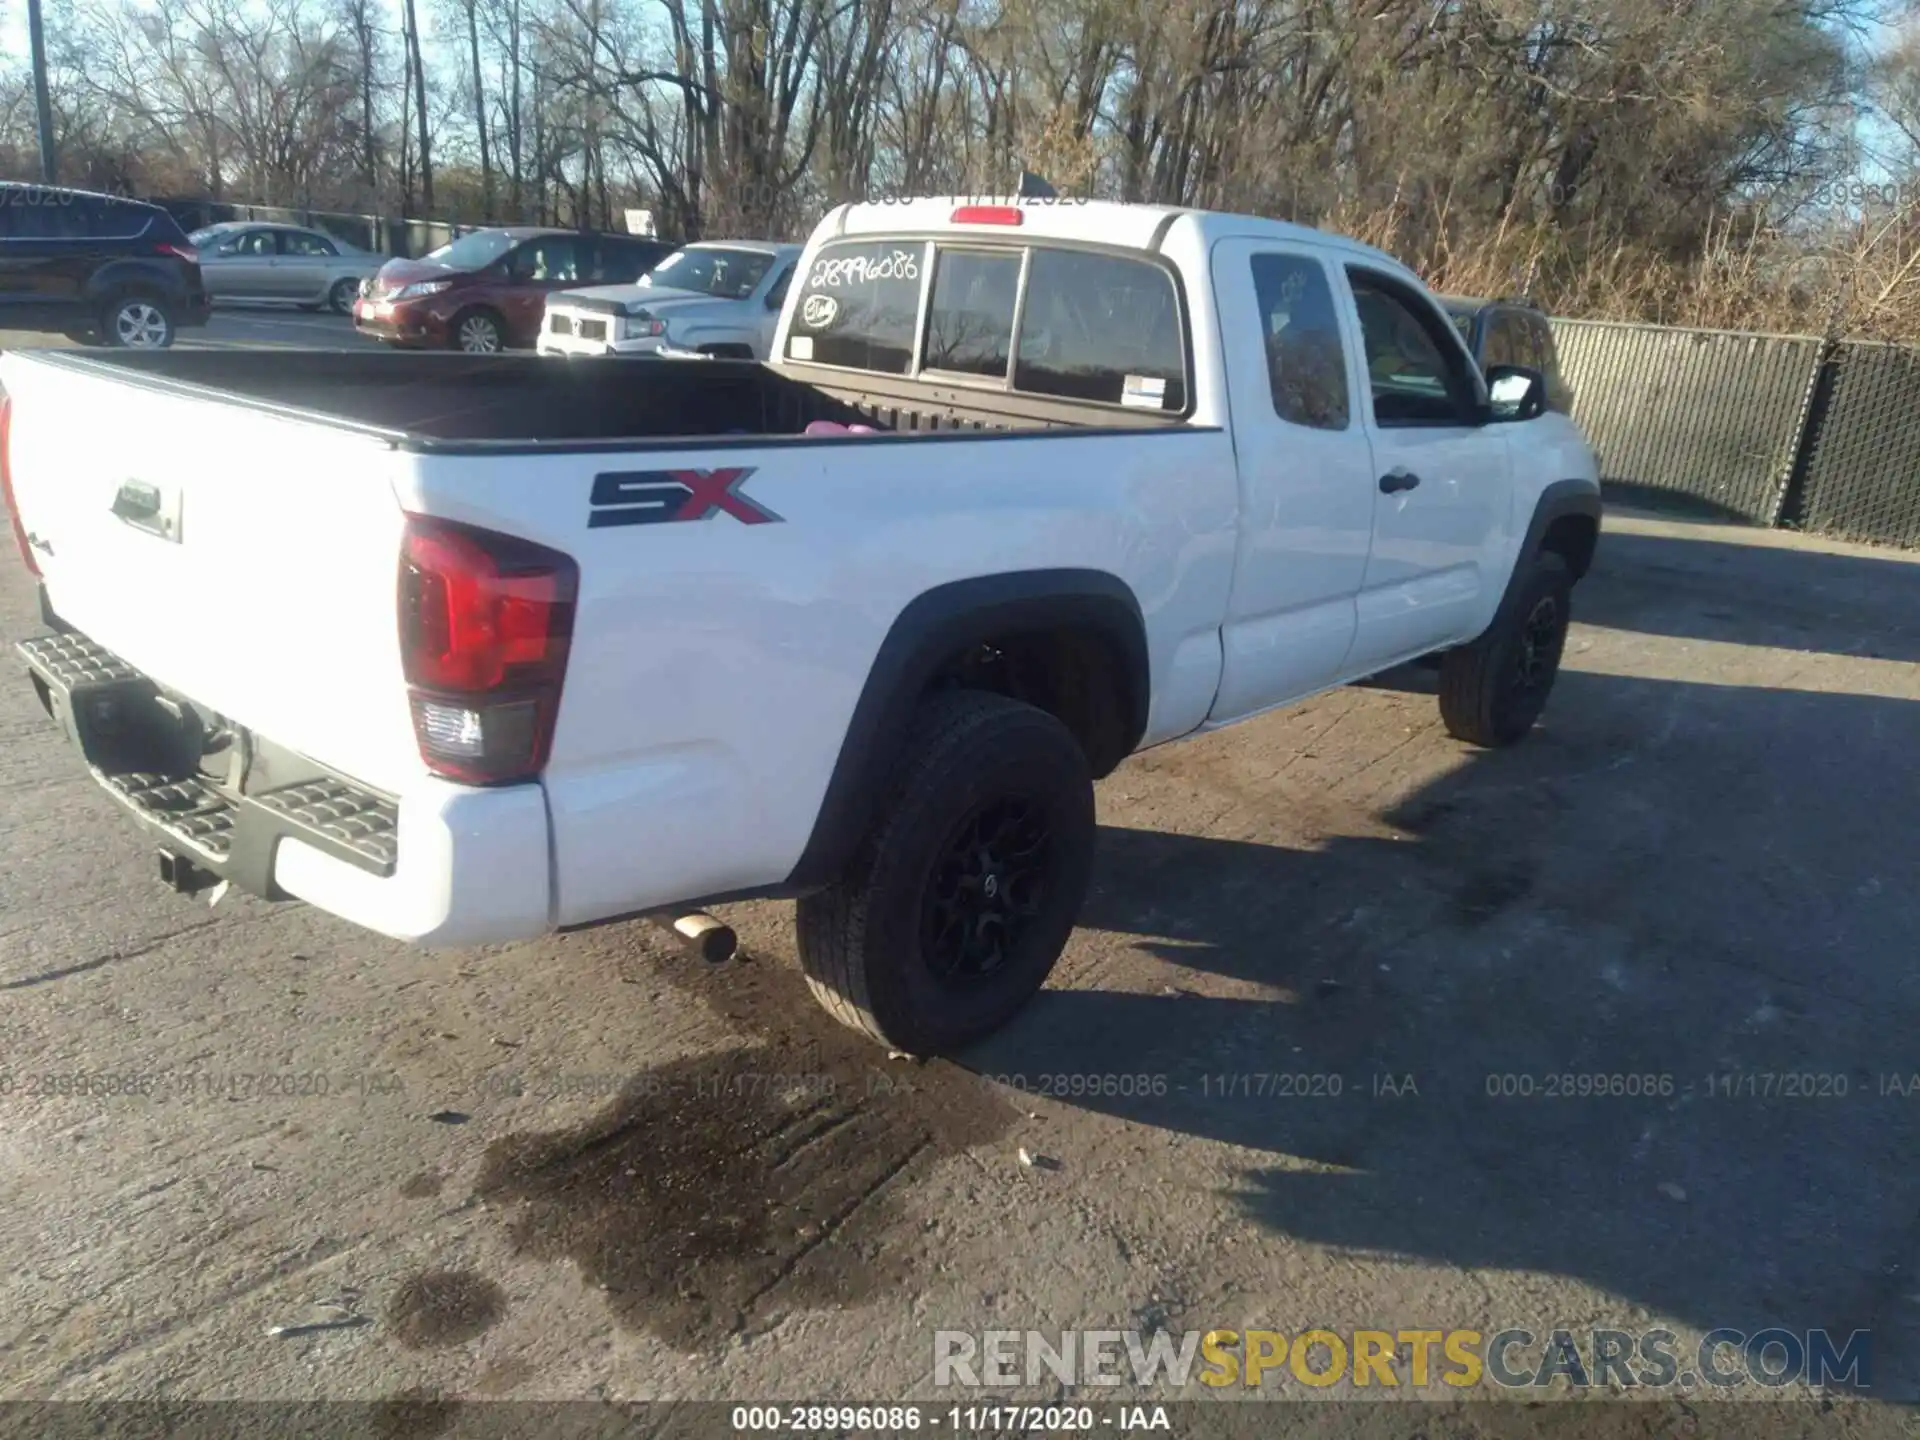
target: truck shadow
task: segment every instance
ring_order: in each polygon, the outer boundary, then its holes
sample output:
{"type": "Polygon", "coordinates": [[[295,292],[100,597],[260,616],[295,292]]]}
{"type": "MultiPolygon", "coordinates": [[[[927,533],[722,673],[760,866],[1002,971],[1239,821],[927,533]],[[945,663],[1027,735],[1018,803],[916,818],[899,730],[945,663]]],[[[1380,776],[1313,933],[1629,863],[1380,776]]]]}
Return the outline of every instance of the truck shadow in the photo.
{"type": "Polygon", "coordinates": [[[1452,1265],[1563,1274],[1700,1326],[1869,1326],[1909,1283],[1882,1271],[1920,1211],[1920,1052],[1913,1039],[1920,1003],[1912,937],[1920,927],[1920,856],[1910,838],[1920,803],[1920,704],[1878,696],[1693,684],[1564,673],[1544,727],[1516,750],[1478,755],[1384,816],[1394,838],[1337,838],[1312,852],[1243,840],[1107,828],[1084,926],[1135,939],[1165,970],[1113,962],[1138,991],[1054,988],[968,1062],[1128,1120],[1294,1158],[1245,1168],[1233,1190],[1249,1219],[1304,1241],[1452,1265]]]}
{"type": "Polygon", "coordinates": [[[1912,662],[1920,660],[1920,557],[1832,553],[1767,542],[1768,531],[1744,540],[1736,527],[1712,527],[1676,535],[1610,530],[1603,535],[1594,572],[1576,593],[1575,614],[1585,623],[1633,632],[1912,662]]]}
{"type": "MultiPolygon", "coordinates": [[[[1576,620],[1587,625],[1641,634],[1911,663],[1920,662],[1920,557],[1837,554],[1738,540],[1736,531],[1724,528],[1672,535],[1610,531],[1604,535],[1594,571],[1576,590],[1573,605],[1576,620]]],[[[1373,688],[1432,694],[1437,685],[1436,671],[1410,665],[1360,683],[1373,688]]]]}

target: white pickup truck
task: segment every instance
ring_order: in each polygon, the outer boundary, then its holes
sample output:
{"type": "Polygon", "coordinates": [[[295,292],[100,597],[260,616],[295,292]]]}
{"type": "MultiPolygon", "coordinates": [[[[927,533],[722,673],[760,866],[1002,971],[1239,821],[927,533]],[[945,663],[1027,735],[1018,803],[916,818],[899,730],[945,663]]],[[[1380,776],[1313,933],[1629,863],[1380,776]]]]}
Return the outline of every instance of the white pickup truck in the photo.
{"type": "Polygon", "coordinates": [[[536,346],[538,354],[560,356],[705,356],[767,360],[771,354],[775,331],[803,246],[767,242],[697,242],[675,251],[635,284],[591,287],[559,292],[548,298],[536,346]]]}
{"type": "Polygon", "coordinates": [[[1243,719],[1416,658],[1437,655],[1445,725],[1475,745],[1512,743],[1540,716],[1565,643],[1571,589],[1592,563],[1601,519],[1595,460],[1570,419],[1544,408],[1539,375],[1496,366],[1484,377],[1418,279],[1386,255],[1330,234],[1242,216],[1143,205],[927,200],[836,208],[813,233],[781,316],[776,360],[565,366],[533,357],[341,352],[7,353],[0,474],[49,633],[19,646],[37,693],[109,793],[148,828],[176,885],[222,879],[268,898],[296,897],[382,934],[440,947],[493,942],[743,897],[798,897],[800,954],[817,996],[845,1022],[913,1054],[952,1050],[1000,1025],[1042,984],[1070,935],[1095,856],[1094,783],[1136,751],[1243,719]]]}

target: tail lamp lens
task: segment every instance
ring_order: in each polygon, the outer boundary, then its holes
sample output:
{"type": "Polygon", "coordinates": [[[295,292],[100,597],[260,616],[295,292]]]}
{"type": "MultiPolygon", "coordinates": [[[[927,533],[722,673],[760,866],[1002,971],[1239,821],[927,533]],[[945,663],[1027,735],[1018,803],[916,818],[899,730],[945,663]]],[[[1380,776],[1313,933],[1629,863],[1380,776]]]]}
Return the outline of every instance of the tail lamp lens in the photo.
{"type": "Polygon", "coordinates": [[[12,479],[10,446],[13,403],[11,397],[0,395],[0,502],[4,502],[18,550],[30,574],[37,579],[41,577],[41,570],[35,559],[16,500],[12,479]]]}
{"type": "Polygon", "coordinates": [[[547,762],[565,674],[578,588],[578,568],[569,556],[522,539],[432,517],[408,516],[399,577],[399,636],[416,737],[423,760],[434,772],[465,783],[496,784],[535,779],[547,762]]]}

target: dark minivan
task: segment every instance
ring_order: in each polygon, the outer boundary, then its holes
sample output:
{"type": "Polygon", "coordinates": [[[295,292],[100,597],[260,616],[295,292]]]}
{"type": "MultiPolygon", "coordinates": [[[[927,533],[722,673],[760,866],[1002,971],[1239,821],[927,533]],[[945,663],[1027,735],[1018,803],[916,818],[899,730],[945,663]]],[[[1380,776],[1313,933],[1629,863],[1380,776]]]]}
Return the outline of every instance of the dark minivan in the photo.
{"type": "Polygon", "coordinates": [[[0,330],[45,331],[126,348],[163,348],[173,344],[178,328],[206,324],[209,308],[196,250],[174,218],[160,207],[124,197],[36,184],[0,182],[0,330]]]}
{"type": "Polygon", "coordinates": [[[418,259],[391,259],[362,289],[353,311],[357,331],[397,346],[459,349],[473,353],[492,353],[506,348],[534,346],[549,293],[582,286],[632,283],[677,248],[671,244],[637,236],[530,227],[513,227],[474,231],[418,259]]]}

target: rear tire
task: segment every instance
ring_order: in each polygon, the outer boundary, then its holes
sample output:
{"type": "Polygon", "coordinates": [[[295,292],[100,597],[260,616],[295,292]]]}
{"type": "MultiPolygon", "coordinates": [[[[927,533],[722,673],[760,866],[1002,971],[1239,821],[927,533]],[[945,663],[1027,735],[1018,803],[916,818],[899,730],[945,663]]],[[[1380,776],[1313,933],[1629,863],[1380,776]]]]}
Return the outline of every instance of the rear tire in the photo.
{"type": "Polygon", "coordinates": [[[829,1014],[880,1043],[918,1056],[949,1053],[1001,1027],[1041,988],[1072,933],[1091,873],[1096,831],[1092,783],[1085,755],[1071,732],[1048,713],[993,693],[952,690],[923,703],[872,826],[836,884],[798,902],[798,949],[810,986],[829,1014]]]}
{"type": "Polygon", "coordinates": [[[164,302],[151,296],[136,293],[118,297],[107,303],[102,312],[101,335],[105,344],[117,348],[144,349],[163,349],[172,346],[176,332],[173,319],[164,302]]]}
{"type": "Polygon", "coordinates": [[[352,279],[343,279],[334,283],[329,291],[327,305],[335,314],[348,315],[352,313],[354,303],[359,291],[359,282],[352,279]]]}
{"type": "Polygon", "coordinates": [[[1556,678],[1570,622],[1571,572],[1562,556],[1545,552],[1534,558],[1507,619],[1474,643],[1445,653],[1440,669],[1439,704],[1444,725],[1454,737],[1482,747],[1503,747],[1519,741],[1538,720],[1556,678]]]}

